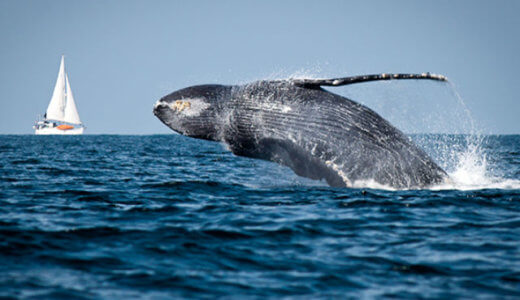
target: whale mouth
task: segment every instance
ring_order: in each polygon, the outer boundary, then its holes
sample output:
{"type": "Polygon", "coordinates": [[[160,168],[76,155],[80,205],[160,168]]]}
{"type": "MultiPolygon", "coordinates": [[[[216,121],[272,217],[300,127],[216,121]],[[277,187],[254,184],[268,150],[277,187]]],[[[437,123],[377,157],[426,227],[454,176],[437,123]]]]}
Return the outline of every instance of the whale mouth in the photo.
{"type": "Polygon", "coordinates": [[[156,111],[160,108],[168,106],[169,105],[161,100],[158,100],[154,105],[153,109],[154,113],[154,115],[156,111]]]}
{"type": "Polygon", "coordinates": [[[169,104],[160,100],[159,100],[154,104],[153,108],[153,112],[156,117],[158,117],[162,122],[163,120],[161,117],[166,109],[170,109],[169,104]]]}

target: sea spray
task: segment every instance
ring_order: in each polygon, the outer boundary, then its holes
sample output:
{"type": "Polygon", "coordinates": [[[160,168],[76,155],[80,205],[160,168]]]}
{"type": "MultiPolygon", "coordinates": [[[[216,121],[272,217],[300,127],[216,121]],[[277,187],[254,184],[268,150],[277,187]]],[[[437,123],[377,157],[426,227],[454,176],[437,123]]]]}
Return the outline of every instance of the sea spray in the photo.
{"type": "Polygon", "coordinates": [[[453,179],[457,182],[463,184],[467,184],[472,185],[484,182],[487,180],[486,173],[487,175],[487,163],[485,155],[480,153],[478,145],[471,145],[466,152],[459,154],[459,160],[456,167],[455,171],[450,174],[453,179]]]}

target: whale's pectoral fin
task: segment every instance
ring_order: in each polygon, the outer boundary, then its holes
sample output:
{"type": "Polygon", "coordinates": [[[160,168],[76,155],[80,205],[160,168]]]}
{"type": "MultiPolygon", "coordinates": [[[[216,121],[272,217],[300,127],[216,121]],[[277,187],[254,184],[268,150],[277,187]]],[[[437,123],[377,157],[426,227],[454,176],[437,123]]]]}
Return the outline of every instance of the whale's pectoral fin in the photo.
{"type": "Polygon", "coordinates": [[[341,78],[325,79],[291,79],[291,81],[294,85],[307,88],[318,88],[321,86],[340,86],[371,81],[390,80],[413,79],[419,80],[423,79],[441,81],[447,81],[447,77],[440,75],[428,73],[416,74],[390,74],[385,73],[381,74],[377,74],[354,76],[341,78]]]}
{"type": "Polygon", "coordinates": [[[297,175],[316,180],[325,179],[330,186],[337,187],[346,187],[346,184],[336,171],[333,170],[321,161],[297,145],[289,141],[279,139],[266,138],[259,140],[256,148],[244,147],[243,143],[240,147],[234,147],[230,145],[231,151],[236,155],[249,157],[272,161],[290,167],[297,175]]]}

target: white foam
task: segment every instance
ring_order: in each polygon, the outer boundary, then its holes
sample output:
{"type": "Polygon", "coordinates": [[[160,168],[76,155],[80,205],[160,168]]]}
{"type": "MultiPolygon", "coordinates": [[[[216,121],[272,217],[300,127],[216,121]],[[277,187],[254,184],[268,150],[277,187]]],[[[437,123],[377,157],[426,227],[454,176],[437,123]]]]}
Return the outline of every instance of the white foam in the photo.
{"type": "Polygon", "coordinates": [[[510,179],[492,174],[490,166],[488,165],[487,156],[482,150],[480,144],[469,144],[466,150],[458,154],[456,166],[453,171],[449,173],[450,178],[449,182],[432,187],[432,189],[441,190],[449,189],[464,190],[495,189],[520,189],[520,180],[510,179]]]}
{"type": "Polygon", "coordinates": [[[390,186],[382,184],[372,179],[368,179],[370,180],[357,180],[353,182],[351,187],[354,188],[365,188],[376,189],[394,191],[400,190],[390,186]]]}

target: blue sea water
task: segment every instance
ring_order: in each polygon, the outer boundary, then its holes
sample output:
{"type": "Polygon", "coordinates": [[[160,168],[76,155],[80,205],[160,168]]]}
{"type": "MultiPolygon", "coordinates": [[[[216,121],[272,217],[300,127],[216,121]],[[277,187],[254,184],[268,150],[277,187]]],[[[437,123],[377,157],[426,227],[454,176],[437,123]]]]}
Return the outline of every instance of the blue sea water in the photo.
{"type": "Polygon", "coordinates": [[[438,146],[438,137],[423,136],[415,139],[453,175],[454,184],[430,190],[410,190],[396,191],[372,188],[330,188],[325,183],[298,177],[291,170],[273,163],[233,156],[223,145],[174,135],[140,136],[50,136],[0,136],[0,298],[74,299],[253,298],[413,298],[518,299],[520,295],[520,136],[486,136],[473,148],[463,143],[464,138],[440,136],[451,145],[438,146]]]}

